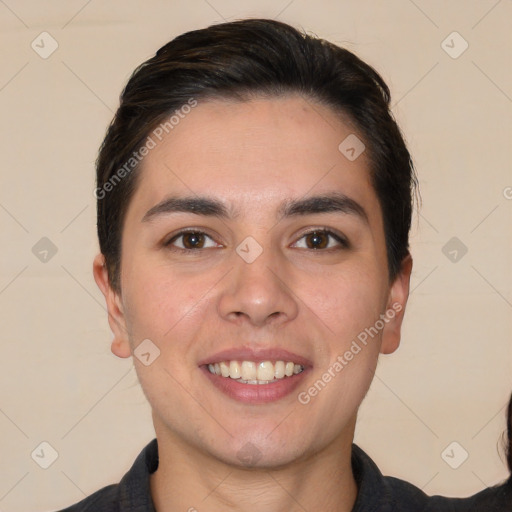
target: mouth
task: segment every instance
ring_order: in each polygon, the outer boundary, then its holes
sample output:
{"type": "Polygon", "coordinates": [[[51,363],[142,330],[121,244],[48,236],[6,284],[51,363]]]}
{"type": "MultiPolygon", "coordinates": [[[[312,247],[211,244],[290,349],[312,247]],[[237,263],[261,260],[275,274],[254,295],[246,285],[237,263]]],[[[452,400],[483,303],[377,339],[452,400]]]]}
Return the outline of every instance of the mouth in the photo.
{"type": "Polygon", "coordinates": [[[263,404],[280,400],[293,392],[313,367],[308,360],[286,351],[269,350],[258,352],[243,350],[225,351],[200,363],[200,369],[214,387],[230,398],[248,404],[263,404]]]}
{"type": "Polygon", "coordinates": [[[208,369],[211,374],[235,380],[242,384],[255,385],[267,385],[273,382],[291,377],[304,371],[304,366],[300,364],[289,361],[278,360],[276,361],[264,361],[258,362],[245,360],[241,362],[234,360],[211,364],[213,363],[208,364],[208,369]]]}

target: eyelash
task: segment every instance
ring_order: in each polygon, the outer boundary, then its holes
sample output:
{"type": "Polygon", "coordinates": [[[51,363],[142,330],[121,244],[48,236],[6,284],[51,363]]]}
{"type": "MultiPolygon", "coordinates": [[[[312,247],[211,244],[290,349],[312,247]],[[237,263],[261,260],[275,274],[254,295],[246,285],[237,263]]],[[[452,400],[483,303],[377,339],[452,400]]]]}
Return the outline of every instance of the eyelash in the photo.
{"type": "MultiPolygon", "coordinates": [[[[324,251],[335,249],[347,249],[351,246],[348,241],[345,237],[340,234],[336,233],[331,230],[324,228],[314,228],[302,233],[298,240],[300,240],[309,235],[316,234],[320,234],[325,235],[332,238],[339,243],[339,247],[330,247],[326,249],[320,249],[324,251]]],[[[314,251],[318,251],[319,249],[308,249],[314,251]]]]}
{"type": "MultiPolygon", "coordinates": [[[[329,251],[333,249],[347,249],[351,247],[348,240],[341,235],[325,228],[315,228],[301,234],[297,241],[298,241],[311,234],[321,234],[330,237],[338,242],[339,246],[338,248],[329,247],[325,249],[307,249],[311,251],[329,251]]],[[[207,236],[211,241],[213,238],[205,232],[198,229],[187,229],[181,231],[164,243],[164,246],[173,251],[188,254],[195,253],[208,248],[190,249],[173,246],[173,243],[182,237],[187,234],[193,234],[207,236]]]]}

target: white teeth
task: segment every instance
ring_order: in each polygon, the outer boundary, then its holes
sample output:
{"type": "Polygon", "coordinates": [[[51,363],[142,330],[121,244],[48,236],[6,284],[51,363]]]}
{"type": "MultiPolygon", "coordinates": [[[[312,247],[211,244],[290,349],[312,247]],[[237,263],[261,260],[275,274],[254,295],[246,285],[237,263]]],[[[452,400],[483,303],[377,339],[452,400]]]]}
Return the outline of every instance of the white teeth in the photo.
{"type": "Polygon", "coordinates": [[[238,379],[238,381],[239,383],[255,385],[258,384],[258,385],[271,383],[273,381],[263,380],[248,380],[238,379]]]}
{"type": "Polygon", "coordinates": [[[241,369],[240,364],[236,361],[230,361],[229,366],[229,377],[236,379],[241,378],[241,369]]]}
{"type": "Polygon", "coordinates": [[[276,361],[275,366],[274,364],[275,368],[274,377],[277,379],[283,378],[285,375],[285,363],[282,361],[276,361]]]}
{"type": "Polygon", "coordinates": [[[224,377],[229,377],[230,373],[230,368],[225,362],[221,362],[220,365],[221,375],[224,377]]]}
{"type": "Polygon", "coordinates": [[[273,380],[275,371],[274,370],[274,365],[269,361],[265,361],[259,363],[257,367],[257,379],[261,381],[268,381],[273,380]]]}
{"type": "Polygon", "coordinates": [[[257,372],[256,365],[254,362],[250,361],[243,361],[241,365],[241,378],[244,380],[255,380],[257,376],[257,372]]]}
{"type": "Polygon", "coordinates": [[[286,362],[281,360],[276,362],[268,361],[262,361],[257,363],[252,361],[223,361],[219,363],[209,364],[208,367],[210,373],[227,378],[236,379],[241,383],[248,384],[267,384],[273,381],[301,373],[304,369],[304,367],[291,361],[286,362]]]}

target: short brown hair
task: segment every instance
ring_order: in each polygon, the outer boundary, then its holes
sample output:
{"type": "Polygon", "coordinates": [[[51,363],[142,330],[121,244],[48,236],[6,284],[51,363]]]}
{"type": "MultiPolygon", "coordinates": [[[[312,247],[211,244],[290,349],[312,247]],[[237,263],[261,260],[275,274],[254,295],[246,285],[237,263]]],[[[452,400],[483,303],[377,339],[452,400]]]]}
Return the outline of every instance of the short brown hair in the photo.
{"type": "Polygon", "coordinates": [[[390,93],[386,84],[376,71],[349,51],[319,38],[305,34],[284,23],[265,19],[250,19],[216,25],[182,34],[161,48],[154,57],[140,65],[133,73],[120,97],[120,105],[103,141],[97,161],[97,225],[100,248],[105,257],[111,285],[119,291],[122,226],[128,205],[136,187],[139,165],[134,158],[132,166],[125,167],[152,130],[191,99],[199,100],[215,97],[245,100],[255,95],[274,96],[295,92],[326,105],[352,120],[363,139],[371,161],[371,179],[382,209],[388,261],[389,276],[392,280],[399,271],[402,260],[407,255],[414,189],[416,181],[413,165],[404,140],[390,110],[390,93]]]}

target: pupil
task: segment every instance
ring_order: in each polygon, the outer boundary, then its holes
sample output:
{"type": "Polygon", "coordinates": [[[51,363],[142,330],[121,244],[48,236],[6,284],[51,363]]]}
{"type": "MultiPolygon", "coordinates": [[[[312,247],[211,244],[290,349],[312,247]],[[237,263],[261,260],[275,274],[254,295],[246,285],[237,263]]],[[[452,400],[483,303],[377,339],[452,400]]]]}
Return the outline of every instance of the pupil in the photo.
{"type": "Polygon", "coordinates": [[[327,245],[326,242],[326,238],[325,234],[315,232],[310,234],[310,248],[316,249],[325,247],[327,245]]]}
{"type": "Polygon", "coordinates": [[[195,233],[189,233],[184,236],[184,246],[187,248],[194,248],[201,247],[203,244],[203,237],[201,234],[195,233]]]}

